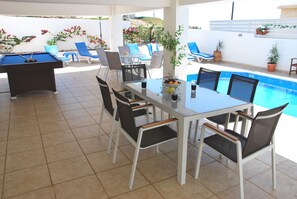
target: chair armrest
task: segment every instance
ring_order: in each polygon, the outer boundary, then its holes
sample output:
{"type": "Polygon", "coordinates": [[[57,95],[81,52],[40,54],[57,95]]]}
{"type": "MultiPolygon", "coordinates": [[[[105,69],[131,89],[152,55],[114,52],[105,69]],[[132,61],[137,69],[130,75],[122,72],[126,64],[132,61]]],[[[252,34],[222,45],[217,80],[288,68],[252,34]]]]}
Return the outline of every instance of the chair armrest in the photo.
{"type": "Polygon", "coordinates": [[[164,126],[172,123],[177,121],[179,120],[175,118],[171,118],[171,119],[164,120],[150,123],[148,124],[146,124],[141,127],[144,131],[155,128],[162,126],[164,126]]]}
{"type": "Polygon", "coordinates": [[[142,109],[148,108],[154,106],[151,104],[143,104],[145,105],[134,106],[133,105],[132,110],[135,111],[142,109]]]}
{"type": "Polygon", "coordinates": [[[255,119],[246,113],[242,111],[237,111],[238,116],[252,121],[255,119]]]}
{"type": "Polygon", "coordinates": [[[222,130],[209,123],[204,123],[203,125],[207,128],[212,130],[219,135],[233,142],[236,142],[240,140],[238,138],[234,136],[229,134],[222,130]]]}
{"type": "Polygon", "coordinates": [[[116,91],[120,93],[123,92],[127,92],[129,91],[125,89],[121,89],[121,90],[116,91]]]}
{"type": "Polygon", "coordinates": [[[291,58],[291,60],[297,59],[297,58],[291,58]]]}
{"type": "Polygon", "coordinates": [[[130,103],[134,103],[144,101],[143,99],[132,99],[134,100],[129,100],[130,103]]]}

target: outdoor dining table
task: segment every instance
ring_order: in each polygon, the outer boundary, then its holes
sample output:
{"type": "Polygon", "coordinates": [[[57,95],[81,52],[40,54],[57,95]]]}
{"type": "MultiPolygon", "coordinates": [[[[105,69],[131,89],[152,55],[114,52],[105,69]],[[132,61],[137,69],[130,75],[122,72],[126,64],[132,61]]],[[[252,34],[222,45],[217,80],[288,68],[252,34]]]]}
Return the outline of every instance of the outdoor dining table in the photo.
{"type": "MultiPolygon", "coordinates": [[[[188,135],[189,122],[204,118],[236,111],[241,110],[248,111],[253,104],[232,98],[228,95],[219,93],[208,89],[197,86],[195,91],[191,91],[191,83],[179,79],[180,85],[176,88],[175,92],[178,93],[178,98],[175,102],[171,99],[172,94],[167,92],[173,89],[168,89],[168,85],[163,84],[163,78],[158,79],[151,79],[147,80],[147,86],[144,90],[141,86],[141,82],[126,82],[122,83],[122,86],[136,95],[178,119],[178,151],[177,174],[177,180],[182,186],[186,181],[186,171],[188,135]]],[[[243,123],[243,132],[247,123],[243,123]]]]}

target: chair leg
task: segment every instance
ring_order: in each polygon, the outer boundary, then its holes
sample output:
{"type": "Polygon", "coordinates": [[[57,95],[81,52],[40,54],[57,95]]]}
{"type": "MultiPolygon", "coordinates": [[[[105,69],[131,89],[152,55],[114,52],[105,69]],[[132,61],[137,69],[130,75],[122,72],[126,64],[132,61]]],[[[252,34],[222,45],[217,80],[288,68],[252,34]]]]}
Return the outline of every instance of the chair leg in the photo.
{"type": "Polygon", "coordinates": [[[98,70],[97,75],[98,77],[102,66],[102,65],[101,64],[98,70]]]}
{"type": "Polygon", "coordinates": [[[132,167],[130,175],[129,186],[130,189],[134,188],[133,187],[134,180],[136,168],[138,158],[139,154],[140,146],[138,145],[140,145],[139,143],[136,147],[135,151],[134,156],[132,167]]]}
{"type": "Polygon", "coordinates": [[[108,68],[105,75],[105,81],[106,81],[108,76],[109,70],[108,68]]]}
{"type": "Polygon", "coordinates": [[[115,108],[113,113],[112,124],[110,134],[108,146],[107,153],[110,153],[112,143],[113,133],[114,127],[116,122],[116,128],[118,128],[118,125],[115,119],[116,115],[117,108],[115,108]]]}
{"type": "Polygon", "coordinates": [[[196,164],[195,173],[194,178],[197,179],[199,175],[200,166],[201,162],[202,154],[204,142],[205,126],[203,125],[200,137],[200,140],[198,154],[196,164]]]}
{"type": "Polygon", "coordinates": [[[150,80],[151,78],[151,74],[149,70],[148,69],[148,73],[150,80]]]}
{"type": "Polygon", "coordinates": [[[239,140],[236,144],[237,160],[238,169],[240,184],[240,199],[244,199],[244,194],[243,177],[243,170],[242,155],[241,144],[239,140]]]}
{"type": "Polygon", "coordinates": [[[199,126],[199,120],[196,120],[195,132],[194,137],[194,141],[197,141],[197,134],[199,126]]]}
{"type": "Polygon", "coordinates": [[[157,107],[153,106],[153,117],[154,121],[157,121],[156,114],[156,108],[157,107]]]}
{"type": "Polygon", "coordinates": [[[98,136],[100,139],[100,135],[102,126],[102,122],[104,110],[104,105],[102,105],[100,117],[99,124],[98,136]]]}
{"type": "Polygon", "coordinates": [[[118,144],[120,136],[120,130],[121,129],[117,128],[117,133],[115,143],[113,157],[113,164],[115,164],[117,153],[118,144]]]}
{"type": "Polygon", "coordinates": [[[156,146],[157,153],[159,153],[160,152],[159,147],[159,145],[156,146]]]}
{"type": "Polygon", "coordinates": [[[271,155],[272,157],[271,156],[272,162],[272,177],[273,185],[273,189],[276,189],[276,168],[275,153],[275,139],[273,135],[272,143],[273,141],[272,145],[273,143],[273,148],[271,150],[271,155]]]}
{"type": "Polygon", "coordinates": [[[192,125],[192,121],[190,121],[189,124],[188,137],[189,138],[190,138],[192,125]]]}

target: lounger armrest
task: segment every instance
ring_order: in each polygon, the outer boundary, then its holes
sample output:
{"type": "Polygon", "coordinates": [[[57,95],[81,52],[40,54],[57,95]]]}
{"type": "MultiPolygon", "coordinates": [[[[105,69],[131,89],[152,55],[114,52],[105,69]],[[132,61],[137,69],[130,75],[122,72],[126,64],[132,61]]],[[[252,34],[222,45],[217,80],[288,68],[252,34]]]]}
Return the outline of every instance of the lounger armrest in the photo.
{"type": "Polygon", "coordinates": [[[179,120],[175,118],[171,118],[171,119],[164,120],[150,123],[146,124],[141,127],[144,131],[155,128],[167,125],[178,121],[179,120]]]}
{"type": "Polygon", "coordinates": [[[236,137],[230,134],[229,134],[213,125],[209,123],[204,123],[203,125],[207,128],[213,131],[219,135],[235,143],[238,141],[240,140],[236,137]]]}
{"type": "Polygon", "coordinates": [[[253,117],[242,111],[237,111],[237,115],[242,118],[247,119],[252,121],[255,119],[253,117]]]}
{"type": "Polygon", "coordinates": [[[133,105],[132,110],[135,111],[142,109],[148,108],[154,106],[151,104],[143,104],[145,105],[134,106],[133,105]]]}

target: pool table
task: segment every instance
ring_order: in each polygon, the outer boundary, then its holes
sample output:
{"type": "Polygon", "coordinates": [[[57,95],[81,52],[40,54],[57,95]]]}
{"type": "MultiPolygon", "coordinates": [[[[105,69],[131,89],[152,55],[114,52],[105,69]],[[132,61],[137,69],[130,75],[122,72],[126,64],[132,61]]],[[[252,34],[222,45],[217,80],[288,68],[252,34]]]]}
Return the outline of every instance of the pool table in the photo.
{"type": "Polygon", "coordinates": [[[35,53],[33,54],[17,54],[5,55],[0,58],[0,73],[7,73],[8,77],[9,84],[11,96],[13,99],[17,95],[24,92],[35,90],[49,90],[56,93],[56,86],[55,79],[54,68],[63,68],[63,63],[60,59],[49,53],[35,53]]]}

